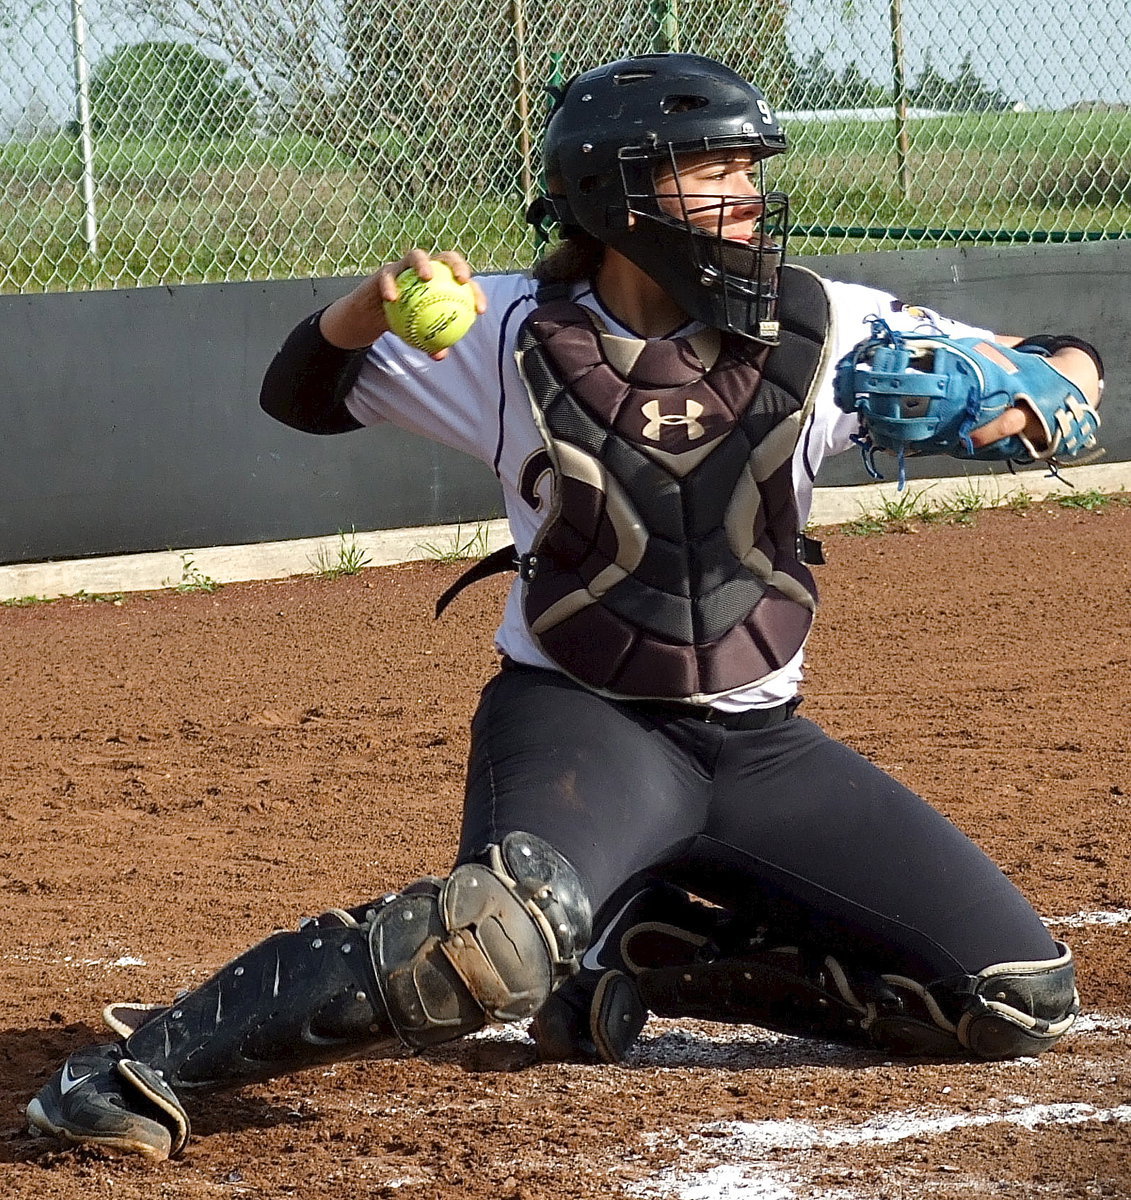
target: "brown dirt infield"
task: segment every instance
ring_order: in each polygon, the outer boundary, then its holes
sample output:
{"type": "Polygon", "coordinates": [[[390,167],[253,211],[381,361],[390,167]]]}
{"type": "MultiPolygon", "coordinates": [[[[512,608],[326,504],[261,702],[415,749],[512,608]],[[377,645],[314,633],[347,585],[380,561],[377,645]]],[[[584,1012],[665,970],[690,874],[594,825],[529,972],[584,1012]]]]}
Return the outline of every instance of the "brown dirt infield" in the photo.
{"type": "Polygon", "coordinates": [[[163,999],[270,931],[334,904],[359,902],[449,863],[457,826],[467,722],[494,660],[490,639],[506,583],[485,583],[433,624],[430,602],[461,568],[430,562],[367,570],[352,578],[227,585],[213,594],[145,593],[114,603],[71,600],[0,609],[0,672],[5,699],[0,741],[0,884],[7,918],[0,950],[0,1195],[30,1200],[261,1198],[551,1200],[652,1196],[695,1200],[914,1197],[1131,1197],[1131,991],[1127,972],[1131,906],[1131,506],[1114,500],[1095,513],[1050,505],[979,513],[973,525],[918,525],[868,538],[827,530],[822,613],[811,646],[806,713],[933,801],[993,855],[1076,951],[1087,1022],[1047,1057],[1005,1064],[906,1063],[740,1027],[652,1022],[624,1067],[539,1066],[522,1032],[468,1039],[427,1058],[356,1062],[258,1086],[194,1108],[195,1137],[181,1160],[156,1165],[29,1138],[21,1108],[66,1052],[101,1035],[98,1014],[108,998],[163,999]]]}

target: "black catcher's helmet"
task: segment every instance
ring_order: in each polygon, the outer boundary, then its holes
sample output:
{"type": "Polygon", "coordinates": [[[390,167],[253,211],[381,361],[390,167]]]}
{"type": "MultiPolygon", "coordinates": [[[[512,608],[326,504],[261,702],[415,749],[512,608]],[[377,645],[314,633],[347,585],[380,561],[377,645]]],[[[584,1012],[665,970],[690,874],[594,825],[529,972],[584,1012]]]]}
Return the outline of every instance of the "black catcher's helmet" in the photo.
{"type": "Polygon", "coordinates": [[[579,75],[568,83],[548,119],[542,148],[548,193],[533,204],[527,219],[560,223],[564,234],[580,228],[623,254],[659,283],[688,314],[708,325],[773,345],[777,340],[778,273],[784,254],[788,223],[788,199],[780,192],[763,193],[761,216],[750,243],[724,239],[721,231],[729,204],[712,195],[710,209],[718,212],[715,232],[689,220],[689,212],[703,213],[706,199],[680,194],[681,219],[663,211],[656,198],[653,173],[664,164],[674,170],[682,153],[729,148],[750,153],[762,179],[761,161],[786,149],[785,136],[763,94],[731,69],[706,57],[688,54],[651,54],[616,61],[579,75]]]}

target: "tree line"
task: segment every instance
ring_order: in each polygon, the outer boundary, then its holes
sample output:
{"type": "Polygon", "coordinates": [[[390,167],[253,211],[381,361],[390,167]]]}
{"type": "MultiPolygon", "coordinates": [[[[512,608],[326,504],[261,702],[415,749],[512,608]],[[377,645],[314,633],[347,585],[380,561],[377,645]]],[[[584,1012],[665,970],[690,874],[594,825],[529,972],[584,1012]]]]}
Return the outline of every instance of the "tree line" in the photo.
{"type": "MultiPolygon", "coordinates": [[[[864,76],[856,63],[849,63],[839,73],[829,65],[822,51],[816,51],[802,62],[786,65],[776,103],[782,110],[817,110],[869,108],[889,106],[893,103],[892,87],[878,84],[864,76]]],[[[928,50],[922,68],[907,90],[907,102],[911,107],[945,111],[999,111],[1009,109],[1014,101],[982,80],[969,52],[961,61],[953,78],[949,78],[936,67],[928,50]]]]}
{"type": "MultiPolygon", "coordinates": [[[[91,108],[96,130],[117,136],[196,137],[215,138],[249,133],[266,116],[248,84],[221,61],[183,42],[153,41],[121,47],[96,65],[91,76],[91,108]]],[[[880,107],[892,104],[892,89],[867,78],[854,62],[836,71],[819,50],[800,63],[784,55],[764,87],[782,110],[820,110],[880,107]]],[[[392,121],[406,137],[422,129],[429,99],[414,88],[405,93],[392,63],[404,61],[404,46],[397,52],[357,73],[351,92],[364,96],[362,111],[374,128],[392,121]]],[[[951,79],[936,68],[929,55],[907,93],[908,103],[915,107],[949,111],[995,111],[1009,108],[1013,101],[981,79],[968,53],[951,79]]],[[[334,126],[333,104],[324,102],[321,126],[329,132],[334,126]]],[[[298,124],[311,128],[311,114],[298,112],[298,124]]],[[[355,136],[363,135],[367,122],[354,120],[355,136]]],[[[394,37],[396,30],[384,32],[384,38],[394,37]]]]}

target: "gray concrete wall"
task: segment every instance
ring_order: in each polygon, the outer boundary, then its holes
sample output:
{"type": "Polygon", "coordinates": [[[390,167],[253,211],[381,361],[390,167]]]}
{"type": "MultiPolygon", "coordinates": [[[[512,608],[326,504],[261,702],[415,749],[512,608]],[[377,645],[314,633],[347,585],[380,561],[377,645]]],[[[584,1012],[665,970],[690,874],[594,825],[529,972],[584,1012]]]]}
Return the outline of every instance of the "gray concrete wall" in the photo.
{"type": "Polygon", "coordinates": [[[5,399],[4,435],[0,447],[0,563],[272,540],[360,529],[436,524],[497,513],[497,486],[491,473],[466,457],[394,430],[328,437],[299,434],[268,418],[257,406],[263,370],[294,323],[352,287],[352,279],[191,286],[0,298],[0,393],[5,399]]]}
{"type": "MultiPolygon", "coordinates": [[[[381,529],[483,519],[500,515],[497,485],[482,465],[392,429],[321,438],[290,431],[260,413],[256,398],[264,369],[288,330],[302,317],[350,289],[352,279],[207,285],[29,296],[0,296],[0,387],[5,417],[0,448],[0,562],[17,562],[314,536],[344,529],[381,529]]],[[[1131,361],[1131,241],[1083,245],[906,252],[805,260],[826,275],[883,286],[906,299],[1009,332],[1079,332],[1099,344],[1108,362],[1109,388],[1104,431],[1110,459],[1131,459],[1131,425],[1125,400],[1131,361]]],[[[825,467],[820,484],[853,484],[867,481],[858,456],[849,453],[825,467]]],[[[932,458],[914,474],[962,473],[963,466],[932,458]]]]}

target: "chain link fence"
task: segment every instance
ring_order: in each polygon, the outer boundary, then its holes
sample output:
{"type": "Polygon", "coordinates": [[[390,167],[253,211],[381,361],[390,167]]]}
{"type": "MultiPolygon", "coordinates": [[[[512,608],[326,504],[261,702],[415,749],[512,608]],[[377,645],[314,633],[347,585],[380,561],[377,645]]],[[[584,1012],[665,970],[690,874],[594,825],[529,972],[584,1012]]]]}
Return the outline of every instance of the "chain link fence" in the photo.
{"type": "Polygon", "coordinates": [[[626,5],[498,0],[429,5],[360,0],[0,0],[0,291],[23,292],[364,273],[411,244],[460,248],[480,271],[529,262],[536,248],[521,213],[538,184],[537,145],[550,85],[620,53],[670,48],[710,54],[757,82],[780,110],[792,145],[772,180],[793,198],[796,253],[818,253],[978,242],[1069,241],[1131,236],[1131,59],[1111,49],[1131,44],[1131,11],[1124,0],[1036,0],[1027,12],[966,0],[942,7],[919,0],[846,0],[840,8],[810,0],[631,0],[626,5]]]}

